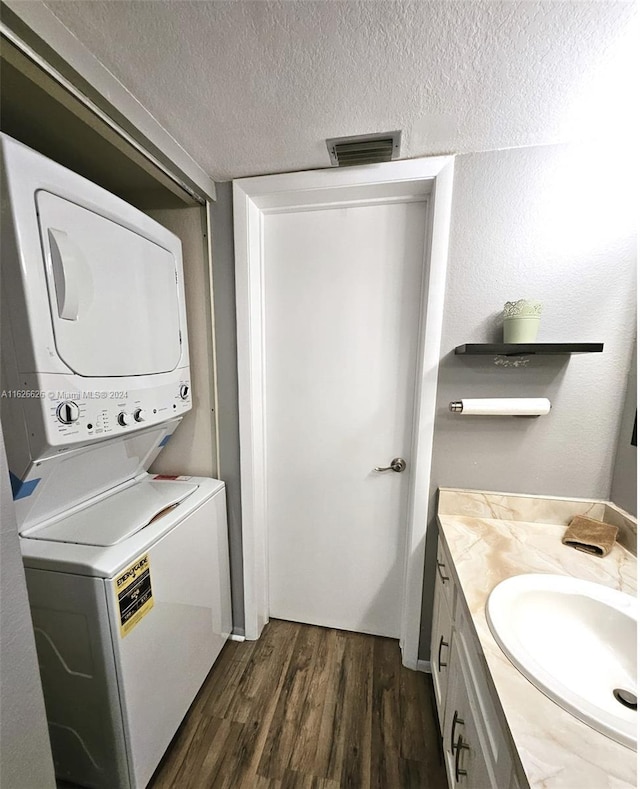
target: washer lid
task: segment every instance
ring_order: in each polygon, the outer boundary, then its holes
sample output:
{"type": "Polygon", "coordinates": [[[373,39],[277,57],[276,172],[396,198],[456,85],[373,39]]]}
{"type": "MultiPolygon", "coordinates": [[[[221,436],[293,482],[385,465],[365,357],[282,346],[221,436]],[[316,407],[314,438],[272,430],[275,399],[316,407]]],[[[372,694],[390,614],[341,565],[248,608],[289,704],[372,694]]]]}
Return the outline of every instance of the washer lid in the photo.
{"type": "Polygon", "coordinates": [[[68,517],[30,533],[27,538],[32,539],[107,547],[120,543],[171,511],[198,489],[198,484],[175,481],[170,484],[148,480],[144,480],[131,487],[117,493],[68,517]]]}

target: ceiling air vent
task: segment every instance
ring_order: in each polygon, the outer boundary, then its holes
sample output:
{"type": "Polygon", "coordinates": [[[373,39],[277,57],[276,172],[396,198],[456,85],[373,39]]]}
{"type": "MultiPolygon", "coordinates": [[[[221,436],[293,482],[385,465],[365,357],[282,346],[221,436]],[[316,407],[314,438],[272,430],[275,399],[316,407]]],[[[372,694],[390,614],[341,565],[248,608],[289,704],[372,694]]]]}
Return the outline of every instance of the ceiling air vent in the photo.
{"type": "Polygon", "coordinates": [[[386,162],[399,158],[400,149],[401,131],[394,131],[385,133],[369,135],[335,138],[326,140],[332,166],[347,166],[386,162]]]}

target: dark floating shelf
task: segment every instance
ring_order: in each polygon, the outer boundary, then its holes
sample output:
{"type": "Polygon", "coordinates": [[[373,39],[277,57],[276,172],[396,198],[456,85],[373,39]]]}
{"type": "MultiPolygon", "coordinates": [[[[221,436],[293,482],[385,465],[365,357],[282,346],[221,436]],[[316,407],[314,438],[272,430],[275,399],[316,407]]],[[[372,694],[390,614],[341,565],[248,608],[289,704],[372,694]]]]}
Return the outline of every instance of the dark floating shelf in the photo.
{"type": "Polygon", "coordinates": [[[463,344],[455,348],[455,355],[491,355],[516,356],[544,354],[601,353],[604,347],[604,343],[513,343],[509,344],[501,343],[483,343],[479,344],[463,344]]]}

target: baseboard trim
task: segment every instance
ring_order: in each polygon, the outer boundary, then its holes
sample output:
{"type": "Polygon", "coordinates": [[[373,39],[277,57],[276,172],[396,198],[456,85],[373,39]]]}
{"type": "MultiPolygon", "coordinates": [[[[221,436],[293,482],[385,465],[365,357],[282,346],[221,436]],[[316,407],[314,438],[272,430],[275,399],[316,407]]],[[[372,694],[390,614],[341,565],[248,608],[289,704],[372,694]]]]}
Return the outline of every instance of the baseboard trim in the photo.
{"type": "Polygon", "coordinates": [[[432,668],[431,661],[418,659],[417,664],[417,671],[432,674],[432,668]]]}
{"type": "Polygon", "coordinates": [[[243,642],[246,640],[244,635],[241,635],[233,633],[229,635],[229,640],[239,642],[243,642]]]}

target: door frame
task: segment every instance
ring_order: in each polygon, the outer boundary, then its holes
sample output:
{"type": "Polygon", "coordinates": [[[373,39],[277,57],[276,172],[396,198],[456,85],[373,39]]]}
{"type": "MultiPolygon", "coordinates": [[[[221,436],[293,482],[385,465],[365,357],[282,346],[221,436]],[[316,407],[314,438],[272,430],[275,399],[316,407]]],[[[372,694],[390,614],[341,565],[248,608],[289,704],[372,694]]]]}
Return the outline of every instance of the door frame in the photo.
{"type": "Polygon", "coordinates": [[[246,639],[256,640],[269,619],[268,580],[265,370],[265,318],[263,218],[266,213],[352,205],[428,200],[427,209],[417,371],[410,470],[408,519],[405,546],[400,643],[403,665],[417,669],[424,570],[424,558],[440,346],[443,319],[454,163],[453,155],[401,161],[358,167],[338,168],[237,179],[233,184],[237,327],[244,603],[246,639]]]}

